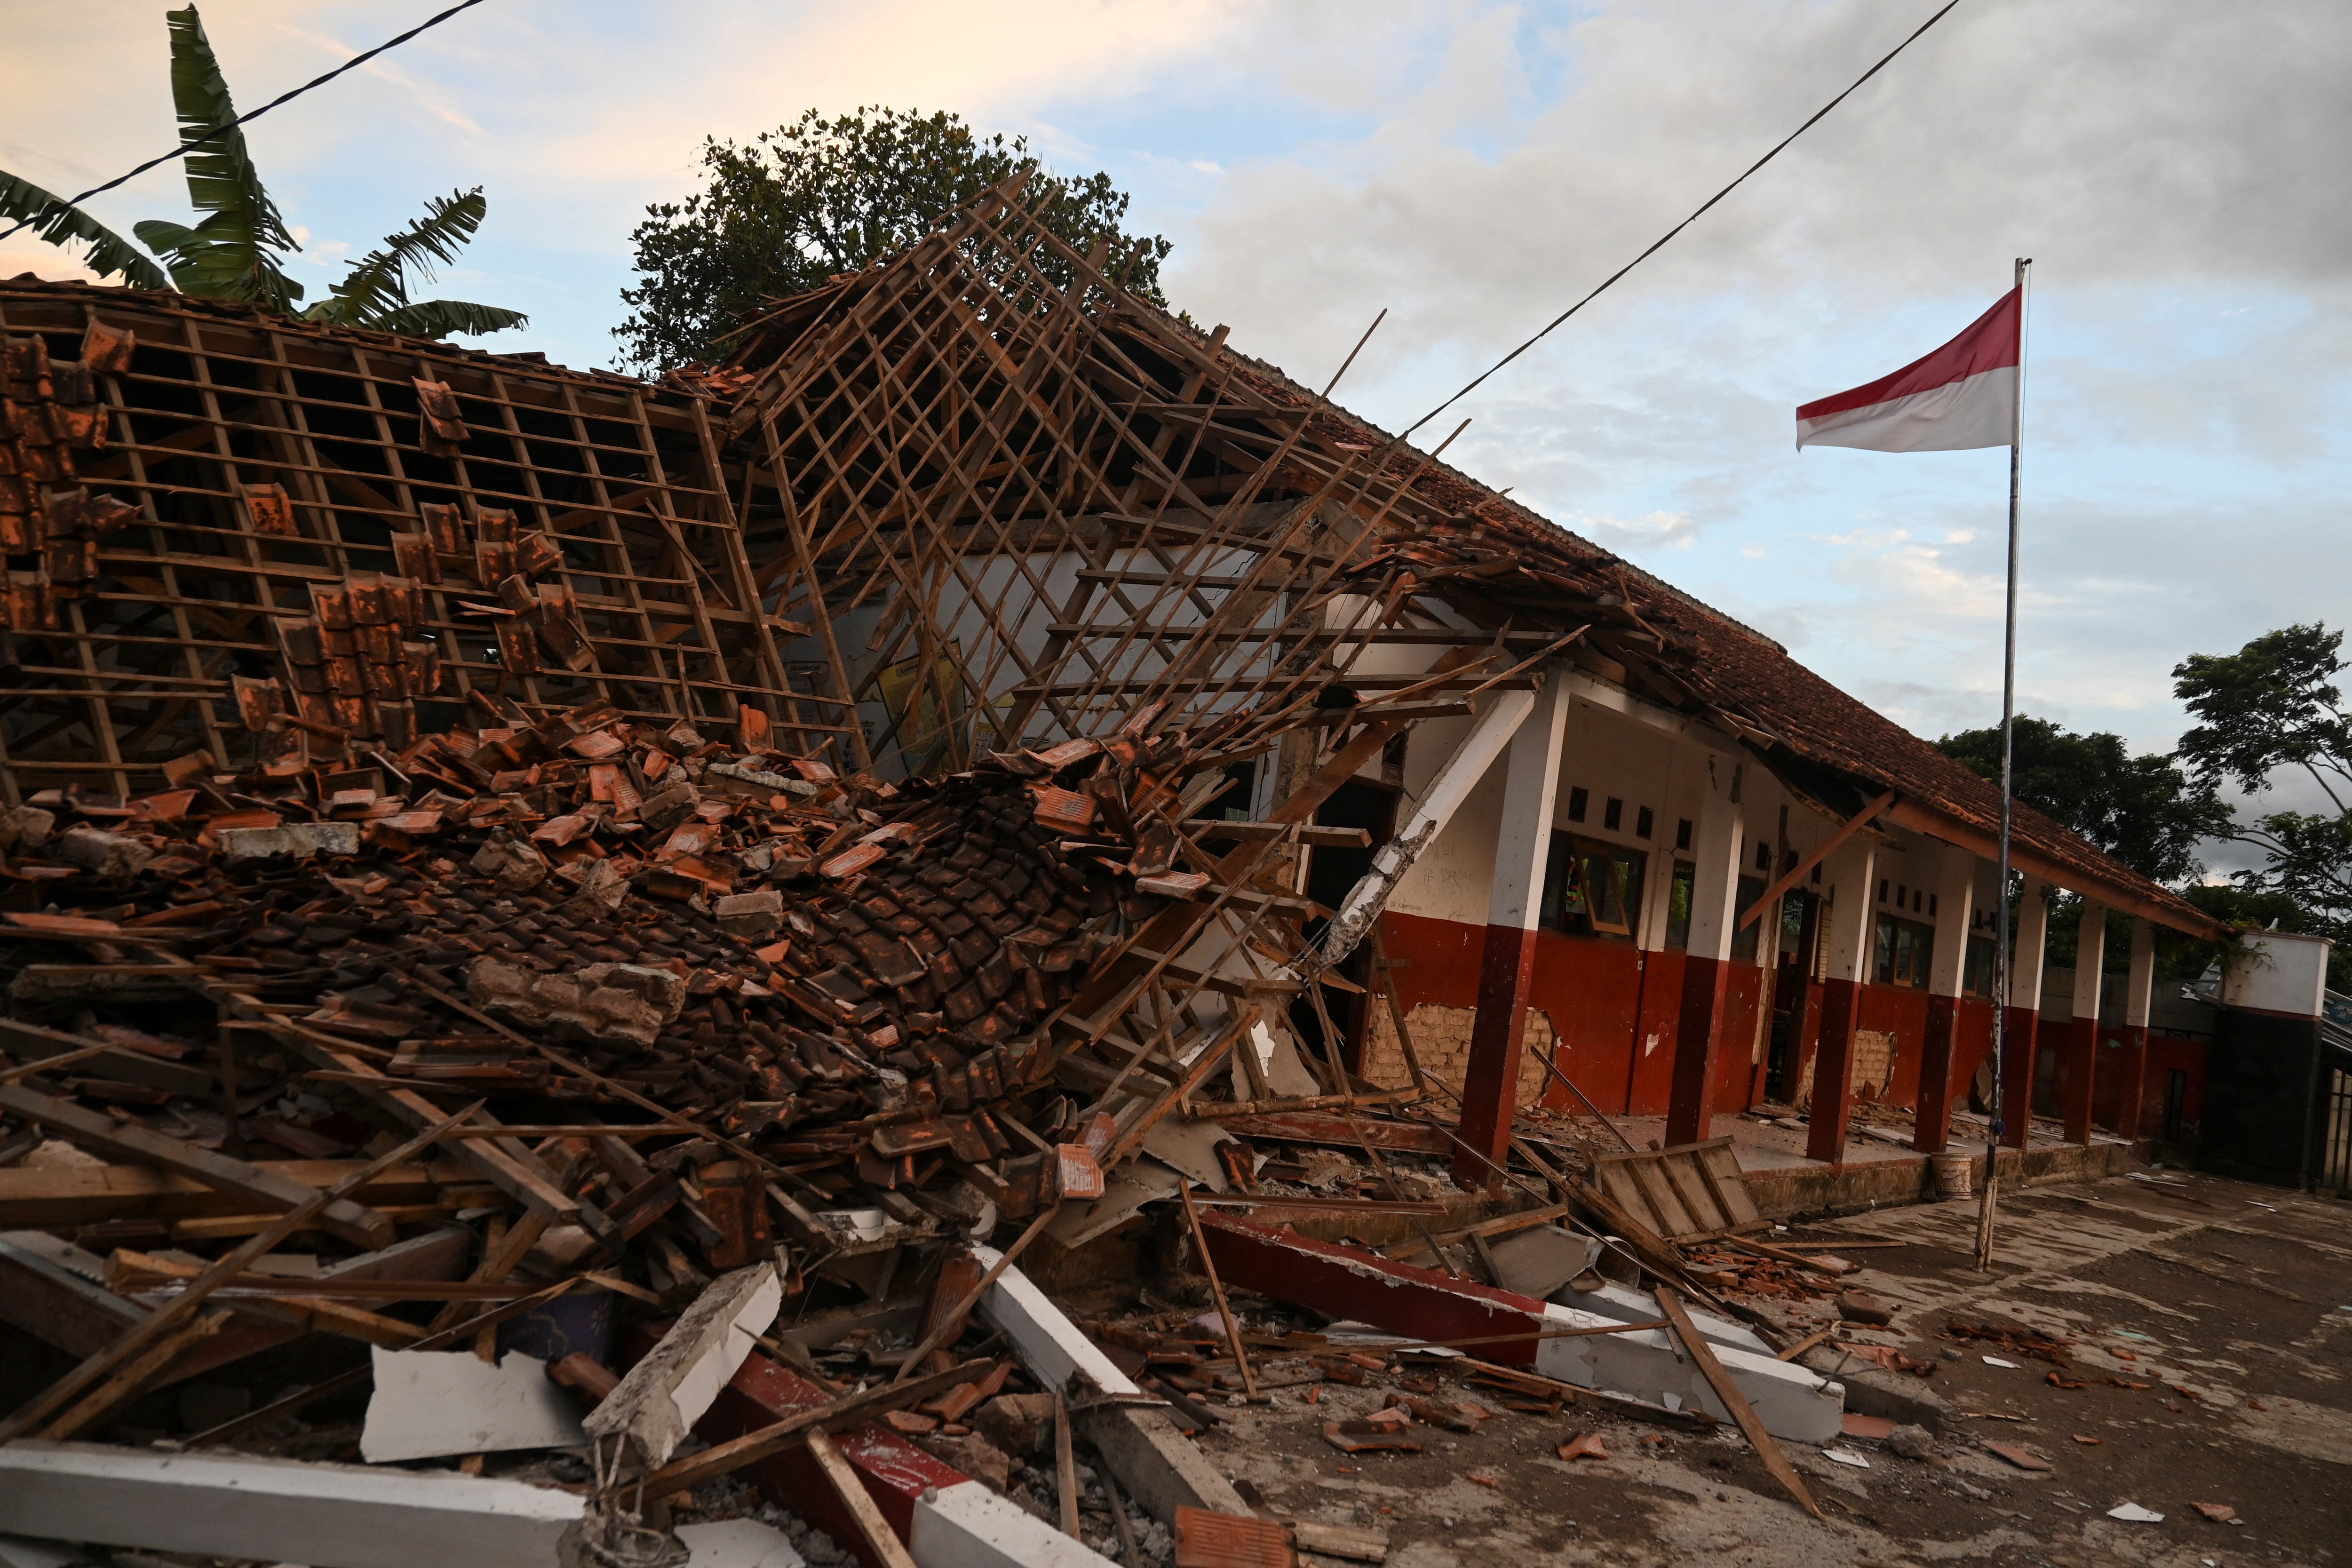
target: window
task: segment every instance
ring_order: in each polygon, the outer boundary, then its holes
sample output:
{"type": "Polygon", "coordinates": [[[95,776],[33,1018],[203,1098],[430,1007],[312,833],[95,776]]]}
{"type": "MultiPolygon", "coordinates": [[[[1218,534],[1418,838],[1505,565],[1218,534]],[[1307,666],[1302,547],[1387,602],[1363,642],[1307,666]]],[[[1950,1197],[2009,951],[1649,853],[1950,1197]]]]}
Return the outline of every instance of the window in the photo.
{"type": "Polygon", "coordinates": [[[1649,839],[1653,835],[1654,827],[1654,816],[1653,809],[1647,806],[1642,806],[1638,811],[1636,822],[1635,836],[1643,839],[1649,839]]]}
{"type": "Polygon", "coordinates": [[[1570,821],[1581,823],[1586,820],[1589,807],[1589,791],[1582,787],[1571,787],[1567,814],[1570,821]]]}
{"type": "Polygon", "coordinates": [[[1690,819],[1678,819],[1675,845],[1676,850],[1688,850],[1692,847],[1694,825],[1690,819]]]}
{"type": "Polygon", "coordinates": [[[1610,831],[1621,831],[1623,805],[1622,799],[1610,797],[1605,800],[1603,824],[1604,829],[1610,831]]]}
{"type": "Polygon", "coordinates": [[[1881,878],[1878,884],[1877,900],[1883,903],[1888,900],[1890,882],[1888,879],[1881,878]]]}
{"type": "Polygon", "coordinates": [[[1695,864],[1687,861],[1675,861],[1674,866],[1670,888],[1664,942],[1665,948],[1674,951],[1687,951],[1691,922],[1696,871],[1695,864]]]}
{"type": "Polygon", "coordinates": [[[1934,932],[1932,926],[1883,913],[1877,916],[1874,978],[1879,984],[1920,990],[1927,986],[1934,932]]]}
{"type": "Polygon", "coordinates": [[[1970,936],[1967,940],[1964,961],[1963,991],[1969,996],[1990,1000],[1993,994],[1996,944],[1990,937],[1970,936]]]}
{"type": "Polygon", "coordinates": [[[1646,854],[1556,831],[1553,835],[1538,923],[1570,934],[1633,937],[1636,927],[1646,868],[1646,854]]]}
{"type": "MultiPolygon", "coordinates": [[[[1736,961],[1753,962],[1757,954],[1761,929],[1764,922],[1759,919],[1744,926],[1736,925],[1730,946],[1730,957],[1736,961]]],[[[1767,884],[1762,877],[1742,876],[1738,880],[1735,921],[1753,906],[1765,890],[1767,884]]]]}
{"type": "Polygon", "coordinates": [[[1931,893],[1927,899],[1927,912],[1931,919],[1936,918],[1937,914],[1938,897],[1931,893]]]}
{"type": "Polygon", "coordinates": [[[1759,842],[1757,846],[1756,861],[1758,870],[1769,873],[1772,863],[1771,845],[1759,842]]]}

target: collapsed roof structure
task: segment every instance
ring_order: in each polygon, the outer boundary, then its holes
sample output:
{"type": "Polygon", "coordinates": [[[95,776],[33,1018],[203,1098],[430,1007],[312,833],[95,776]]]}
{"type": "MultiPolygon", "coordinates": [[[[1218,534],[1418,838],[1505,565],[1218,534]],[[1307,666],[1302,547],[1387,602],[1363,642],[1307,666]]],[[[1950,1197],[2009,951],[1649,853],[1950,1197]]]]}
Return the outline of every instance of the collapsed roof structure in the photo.
{"type": "MultiPolygon", "coordinates": [[[[1011,1219],[1076,1246],[1194,1181],[1247,1185],[1250,1160],[1174,1134],[1199,1124],[1362,1148],[1382,1175],[1353,1202],[1436,1214],[1443,1175],[1403,1181],[1382,1155],[1434,1154],[1466,1191],[1507,1184],[1567,1202],[1591,1158],[1517,1116],[1531,1100],[1666,1110],[1676,1144],[1763,1092],[1763,1036],[1792,1012],[1774,1084],[1807,1085],[1822,1159],[1842,1152],[1871,975],[1930,1005],[1902,1059],[1929,1150],[1984,1048],[1992,998],[1968,994],[1999,802],[1990,786],[1740,626],[1120,289],[1118,258],[1071,248],[1030,218],[1017,181],[965,207],[913,248],[747,322],[725,361],[648,383],[186,300],[19,279],[0,285],[0,549],[8,555],[0,733],[10,993],[11,1116],[271,1204],[285,1189],[242,1172],[257,1086],[286,1152],[341,1152],[396,1128],[453,1137],[469,1200],[514,1211],[518,1228],[480,1238],[474,1284],[620,1268],[659,1301],[783,1241],[790,1272],[886,1289],[900,1253],[1011,1219]],[[1583,1034],[1536,976],[1538,931],[1668,977],[1583,1034]],[[1412,1018],[1475,1012],[1451,1067],[1421,1060],[1412,1018]],[[1333,802],[1373,787],[1390,798],[1378,831],[1331,820],[1333,802]],[[132,1059],[120,1079],[37,1064],[44,1051],[132,1059]],[[1895,961],[1890,907],[1929,937],[1895,961]],[[191,1032],[156,1010],[194,1002],[218,1015],[191,1032]],[[77,1099],[149,1122],[126,1138],[77,1099]],[[1559,1047],[1527,1044],[1532,995],[1559,1047]]],[[[2221,934],[2181,900],[2021,808],[2018,865],[2141,921],[2221,934]]],[[[1265,1290],[1289,1277],[1264,1233],[1219,1220],[1220,1247],[1265,1290]]],[[[14,1424],[89,1423],[89,1376],[14,1424]]],[[[2093,1074],[2068,1079],[2067,1131],[2088,1141],[2093,1074]]],[[[2032,1089],[2032,1030],[2010,1080],[2032,1089]]]]}

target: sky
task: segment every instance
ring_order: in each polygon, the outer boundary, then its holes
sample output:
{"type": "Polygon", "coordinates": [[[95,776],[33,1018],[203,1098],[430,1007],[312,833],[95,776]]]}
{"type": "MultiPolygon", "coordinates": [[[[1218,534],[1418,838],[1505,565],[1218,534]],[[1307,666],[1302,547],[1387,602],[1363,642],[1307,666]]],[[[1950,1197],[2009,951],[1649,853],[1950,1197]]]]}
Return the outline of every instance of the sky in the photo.
{"type": "MultiPolygon", "coordinates": [[[[1793,447],[1793,405],[1889,372],[1953,335],[2010,286],[2014,258],[2031,255],[2019,681],[2021,710],[2166,751],[2183,729],[2171,668],[2292,622],[2346,620],[2352,203],[2352,7],[2313,0],[1968,0],[1725,203],[1424,434],[1472,421],[1447,456],[1469,472],[1783,642],[1803,662],[1927,737],[1999,718],[2008,452],[1895,455],[1793,447]]],[[[1319,385],[1381,310],[1390,312],[1336,396],[1387,429],[1408,426],[1682,218],[1928,17],[1941,0],[1599,0],[1579,5],[1215,0],[868,0],[856,6],[730,0],[490,0],[258,122],[247,132],[256,160],[306,248],[295,270],[317,292],[435,195],[485,185],[489,221],[436,291],[528,310],[530,327],[481,341],[577,365],[612,364],[635,225],[647,204],[688,194],[704,137],[743,140],[814,108],[951,109],[982,129],[1021,135],[1059,173],[1106,171],[1134,197],[1131,226],[1175,242],[1162,279],[1172,303],[1231,329],[1234,344],[1319,385]]],[[[65,195],[173,145],[163,5],[147,0],[0,0],[0,168],[65,195]]],[[[430,16],[434,1],[220,0],[203,16],[241,109],[253,107],[430,16]]],[[[110,224],[187,214],[170,165],[91,204],[110,224]]],[[[0,245],[0,274],[77,275],[71,257],[21,237],[0,245]]]]}

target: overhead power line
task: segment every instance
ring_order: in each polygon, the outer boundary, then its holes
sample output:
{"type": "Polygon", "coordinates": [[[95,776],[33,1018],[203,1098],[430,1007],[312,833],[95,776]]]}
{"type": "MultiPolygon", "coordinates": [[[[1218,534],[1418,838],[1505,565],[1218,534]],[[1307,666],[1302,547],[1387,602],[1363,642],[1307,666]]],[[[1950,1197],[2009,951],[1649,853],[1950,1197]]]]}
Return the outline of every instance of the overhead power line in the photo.
{"type": "MultiPolygon", "coordinates": [[[[66,200],[61,205],[75,208],[93,196],[120,186],[154,168],[195,151],[199,147],[342,75],[484,1],[464,0],[406,31],[226,124],[214,127],[165,153],[146,161],[121,175],[66,200]]],[[[2,242],[47,216],[52,209],[47,207],[0,233],[2,242]]]]}
{"type": "Polygon", "coordinates": [[[1679,223],[1560,314],[1402,433],[1406,437],[1453,405],[1535,345],[1676,237],[1837,107],[1956,8],[1961,0],[1949,0],[1895,47],[1772,148],[1679,223]]]}

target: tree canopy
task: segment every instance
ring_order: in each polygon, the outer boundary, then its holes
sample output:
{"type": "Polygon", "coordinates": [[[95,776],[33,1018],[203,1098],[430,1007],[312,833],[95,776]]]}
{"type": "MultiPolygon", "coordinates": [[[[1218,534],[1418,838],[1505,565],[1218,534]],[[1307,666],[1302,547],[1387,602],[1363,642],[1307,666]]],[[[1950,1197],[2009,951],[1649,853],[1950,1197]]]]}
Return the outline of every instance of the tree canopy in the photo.
{"type": "Polygon", "coordinates": [[[426,337],[484,333],[528,324],[522,312],[462,301],[410,300],[411,282],[431,280],[434,266],[452,262],[486,216],[487,203],[480,187],[429,202],[426,214],[355,263],[325,300],[302,310],[304,286],[285,272],[286,258],[299,247],[251,160],[231,94],[194,6],[165,13],[171,48],[171,86],[184,153],[182,161],[191,205],[202,216],[193,226],[159,218],[139,221],[132,229],[146,249],[125,239],[87,212],[20,177],[0,172],[0,215],[28,222],[34,233],[54,244],[82,247],[85,262],[102,278],[121,277],[130,286],[252,303],[279,314],[426,337]]]}
{"type": "Polygon", "coordinates": [[[2282,929],[2335,937],[2338,942],[2332,981],[2340,986],[2352,982],[2352,720],[2344,708],[2340,678],[2352,664],[2342,656],[2343,633],[2317,624],[2289,626],[2252,639],[2233,654],[2193,655],[2174,668],[2175,692],[2198,721],[2182,738],[2179,754],[2198,777],[2211,785],[2228,782],[2256,797],[2271,789],[2281,773],[2300,773],[2315,784],[2334,809],[2321,812],[2273,811],[2236,821],[2222,835],[2262,850],[2265,862],[2231,878],[2252,914],[2269,914],[2282,929]]]}
{"type": "MultiPolygon", "coordinates": [[[[616,330],[626,366],[646,375],[713,357],[718,340],[772,301],[818,288],[835,275],[854,272],[920,239],[947,214],[1034,162],[1024,137],[981,136],[954,113],[897,110],[877,106],[826,119],[815,110],[743,145],[709,139],[702,149],[703,188],[682,202],[654,205],[632,236],[638,282],[621,293],[632,313],[616,330]]],[[[1160,236],[1132,237],[1121,228],[1130,202],[1105,173],[1067,178],[1039,171],[1024,189],[1024,205],[1039,224],[1082,252],[1107,240],[1112,277],[1141,297],[1162,304],[1158,268],[1171,247],[1160,236]]]]}
{"type": "MultiPolygon", "coordinates": [[[[2230,834],[2231,816],[2211,783],[2192,775],[2172,756],[2158,753],[2134,755],[2116,733],[2074,733],[2049,721],[2019,714],[2013,724],[2014,795],[2122,863],[2158,882],[2178,886],[2203,873],[2195,851],[2200,840],[2230,834]]],[[[1988,780],[1999,781],[2000,731],[1994,727],[1945,735],[1937,743],[1940,749],[1988,780]]]]}

